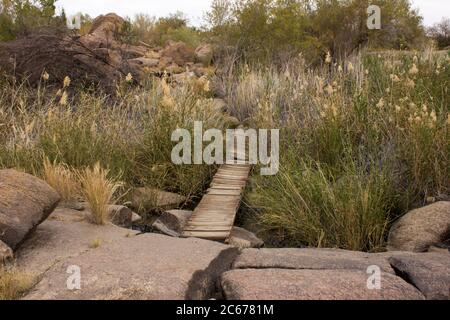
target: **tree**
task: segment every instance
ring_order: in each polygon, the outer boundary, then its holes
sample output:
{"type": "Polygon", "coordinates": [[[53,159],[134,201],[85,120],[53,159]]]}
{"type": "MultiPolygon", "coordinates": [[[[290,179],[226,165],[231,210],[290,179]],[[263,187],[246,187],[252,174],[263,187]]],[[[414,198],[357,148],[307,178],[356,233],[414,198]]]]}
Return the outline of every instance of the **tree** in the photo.
{"type": "Polygon", "coordinates": [[[245,58],[251,59],[275,61],[282,62],[301,52],[306,58],[312,62],[319,60],[328,50],[337,58],[344,57],[360,47],[365,46],[395,49],[412,48],[420,44],[424,37],[422,20],[417,11],[413,10],[408,0],[228,0],[214,0],[211,10],[207,16],[208,24],[214,37],[218,43],[235,46],[245,58]],[[372,4],[378,5],[381,9],[382,26],[381,30],[368,30],[367,25],[367,8],[372,4]]]}
{"type": "Polygon", "coordinates": [[[428,35],[434,39],[440,49],[444,49],[450,46],[450,19],[448,18],[443,18],[441,22],[435,24],[431,27],[430,27],[428,31],[428,35]]]}
{"type": "Polygon", "coordinates": [[[63,15],[57,16],[55,4],[56,0],[1,0],[0,21],[0,40],[10,40],[15,38],[15,37],[33,32],[37,29],[44,27],[65,27],[65,18],[63,15]]]}

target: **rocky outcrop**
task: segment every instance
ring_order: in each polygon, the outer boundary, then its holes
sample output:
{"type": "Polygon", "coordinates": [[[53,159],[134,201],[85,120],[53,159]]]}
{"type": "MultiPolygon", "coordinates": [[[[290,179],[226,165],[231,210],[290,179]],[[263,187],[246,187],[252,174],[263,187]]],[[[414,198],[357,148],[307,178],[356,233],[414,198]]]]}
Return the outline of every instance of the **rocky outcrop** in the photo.
{"type": "Polygon", "coordinates": [[[99,299],[111,299],[115,300],[138,299],[158,300],[169,299],[207,299],[215,296],[217,279],[220,275],[230,268],[231,263],[237,254],[237,250],[219,243],[197,239],[179,239],[156,234],[143,234],[111,225],[95,226],[83,220],[84,214],[67,209],[57,209],[51,217],[37,228],[35,232],[24,244],[17,254],[18,267],[38,273],[41,280],[24,299],[78,299],[82,300],[99,299]],[[81,290],[69,290],[66,283],[74,270],[80,272],[81,290]],[[98,243],[93,247],[92,242],[98,243]]]}
{"type": "Polygon", "coordinates": [[[402,251],[425,252],[433,245],[436,245],[450,238],[450,202],[438,202],[431,205],[411,211],[397,221],[393,226],[390,231],[388,242],[388,248],[392,251],[402,251]]]}
{"type": "Polygon", "coordinates": [[[134,190],[132,194],[132,207],[140,211],[145,211],[147,212],[156,209],[170,210],[178,207],[186,201],[186,197],[173,193],[167,192],[160,190],[152,188],[142,187],[134,190]]]}
{"type": "Polygon", "coordinates": [[[368,276],[366,272],[355,270],[314,270],[258,269],[247,269],[243,270],[233,270],[225,273],[221,278],[221,285],[226,299],[237,300],[424,300],[423,296],[416,288],[394,275],[387,273],[381,273],[382,285],[381,289],[371,289],[367,286],[368,276]]]}
{"type": "Polygon", "coordinates": [[[0,239],[0,269],[2,264],[13,258],[13,253],[12,249],[3,242],[0,239]]]}
{"type": "Polygon", "coordinates": [[[62,32],[48,32],[41,31],[36,34],[31,34],[24,38],[0,44],[0,67],[10,73],[24,77],[33,84],[38,84],[44,71],[49,74],[48,82],[61,83],[65,76],[69,76],[74,82],[98,84],[110,91],[114,92],[118,81],[132,75],[131,81],[138,82],[150,75],[160,76],[165,73],[169,75],[186,73],[187,69],[192,69],[194,75],[199,77],[209,73],[209,61],[212,54],[210,45],[205,44],[195,50],[182,42],[169,41],[163,48],[146,45],[133,45],[124,43],[122,37],[125,20],[113,13],[96,17],[87,35],[75,36],[62,32]],[[196,59],[202,63],[195,63],[196,59]]]}
{"type": "Polygon", "coordinates": [[[388,259],[391,255],[383,254],[373,254],[335,249],[313,249],[307,248],[303,249],[288,248],[284,249],[245,249],[242,253],[236,260],[232,266],[236,269],[311,269],[322,270],[327,269],[338,270],[342,269],[357,270],[366,272],[368,268],[373,265],[378,265],[383,272],[394,274],[394,270],[390,266],[388,259]]]}
{"type": "Polygon", "coordinates": [[[388,259],[389,261],[398,274],[416,287],[425,295],[427,299],[434,300],[450,300],[450,253],[439,253],[409,254],[405,253],[395,255],[388,259]]]}
{"type": "Polygon", "coordinates": [[[180,237],[186,224],[193,213],[192,211],[184,210],[171,210],[163,212],[159,218],[154,222],[152,226],[157,230],[167,235],[174,237],[180,237]]]}
{"type": "Polygon", "coordinates": [[[57,205],[60,199],[59,194],[43,181],[31,175],[13,170],[0,170],[0,240],[15,250],[22,242],[28,234],[48,217],[57,205]]]}
{"type": "Polygon", "coordinates": [[[237,227],[233,227],[231,231],[230,236],[227,243],[232,246],[237,247],[241,249],[250,248],[260,248],[264,246],[264,242],[251,232],[245,229],[237,227]]]}

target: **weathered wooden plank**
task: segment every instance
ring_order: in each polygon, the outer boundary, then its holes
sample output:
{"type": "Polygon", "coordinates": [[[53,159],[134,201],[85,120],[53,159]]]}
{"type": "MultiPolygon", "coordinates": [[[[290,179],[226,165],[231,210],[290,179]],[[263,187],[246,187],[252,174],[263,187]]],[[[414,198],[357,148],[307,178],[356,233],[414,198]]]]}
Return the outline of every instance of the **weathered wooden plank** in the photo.
{"type": "MultiPolygon", "coordinates": [[[[219,168],[212,181],[209,188],[187,223],[184,229],[183,236],[188,237],[196,237],[206,239],[223,241],[228,238],[232,228],[241,202],[244,189],[247,184],[249,175],[251,171],[251,166],[247,163],[236,162],[233,164],[228,163],[223,165],[219,168]]],[[[238,150],[236,148],[232,154],[236,160],[245,160],[248,156],[248,151],[238,150]]]]}

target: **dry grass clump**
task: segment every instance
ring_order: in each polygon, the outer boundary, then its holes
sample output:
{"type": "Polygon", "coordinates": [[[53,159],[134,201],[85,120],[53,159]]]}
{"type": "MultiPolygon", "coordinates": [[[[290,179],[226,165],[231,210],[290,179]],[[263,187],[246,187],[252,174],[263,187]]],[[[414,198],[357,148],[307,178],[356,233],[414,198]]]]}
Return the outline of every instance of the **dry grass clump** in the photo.
{"type": "Polygon", "coordinates": [[[114,196],[122,184],[108,177],[109,170],[103,169],[100,165],[100,163],[96,163],[92,168],[86,168],[79,173],[79,177],[82,187],[82,192],[90,208],[91,216],[90,216],[92,223],[99,225],[105,225],[109,220],[107,208],[108,205],[114,203],[114,196]]]}
{"type": "Polygon", "coordinates": [[[37,280],[36,276],[28,273],[23,272],[14,268],[4,268],[0,267],[0,300],[14,300],[19,299],[22,297],[36,284],[37,280]]]}
{"type": "Polygon", "coordinates": [[[75,173],[65,164],[56,164],[56,162],[50,162],[48,158],[45,158],[43,168],[43,179],[61,195],[62,201],[67,202],[73,202],[79,200],[81,193],[81,189],[75,173]]]}

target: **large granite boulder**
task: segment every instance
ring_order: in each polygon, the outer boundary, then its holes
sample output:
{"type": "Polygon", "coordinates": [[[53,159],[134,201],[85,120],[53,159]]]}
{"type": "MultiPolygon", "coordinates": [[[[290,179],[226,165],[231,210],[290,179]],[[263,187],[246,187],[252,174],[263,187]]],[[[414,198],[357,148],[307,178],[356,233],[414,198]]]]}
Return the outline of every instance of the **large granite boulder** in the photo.
{"type": "Polygon", "coordinates": [[[39,277],[40,281],[24,299],[57,299],[67,300],[78,299],[82,300],[101,299],[125,300],[132,299],[154,300],[205,299],[216,297],[216,284],[221,274],[230,268],[232,262],[239,250],[219,243],[197,239],[183,239],[148,233],[144,234],[110,225],[100,226],[93,225],[83,220],[84,214],[73,210],[57,208],[49,219],[39,226],[17,253],[17,265],[26,272],[31,271],[39,277]],[[81,289],[68,289],[67,283],[79,272],[81,289]]]}
{"type": "Polygon", "coordinates": [[[424,300],[423,296],[416,288],[394,275],[387,273],[381,273],[381,289],[370,288],[367,284],[369,275],[365,272],[356,270],[297,270],[275,269],[246,269],[229,271],[222,275],[221,280],[222,289],[226,299],[235,300],[424,300]]]}
{"type": "Polygon", "coordinates": [[[427,299],[434,300],[450,300],[450,253],[434,253],[412,254],[405,253],[403,254],[394,254],[389,260],[391,264],[399,275],[406,279],[421,291],[425,295],[427,299]]]}
{"type": "Polygon", "coordinates": [[[402,251],[425,252],[432,246],[440,243],[450,238],[450,202],[438,202],[431,205],[411,211],[397,221],[391,228],[388,241],[388,249],[392,251],[402,251]]]}
{"type": "Polygon", "coordinates": [[[390,266],[388,259],[390,255],[384,254],[373,254],[335,249],[318,249],[306,248],[304,249],[290,248],[284,249],[245,249],[242,253],[236,260],[232,266],[236,269],[264,269],[268,268],[275,269],[296,269],[337,270],[343,269],[356,270],[366,272],[369,267],[375,265],[379,267],[384,272],[394,274],[394,270],[390,266]]]}
{"type": "Polygon", "coordinates": [[[6,170],[0,170],[0,240],[13,249],[17,248],[25,238],[31,232],[50,215],[59,202],[60,198],[59,194],[45,182],[31,175],[13,170],[10,169],[6,170]]]}

